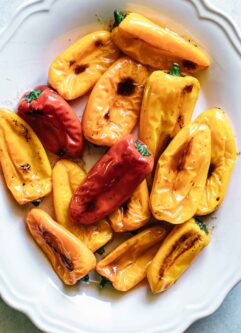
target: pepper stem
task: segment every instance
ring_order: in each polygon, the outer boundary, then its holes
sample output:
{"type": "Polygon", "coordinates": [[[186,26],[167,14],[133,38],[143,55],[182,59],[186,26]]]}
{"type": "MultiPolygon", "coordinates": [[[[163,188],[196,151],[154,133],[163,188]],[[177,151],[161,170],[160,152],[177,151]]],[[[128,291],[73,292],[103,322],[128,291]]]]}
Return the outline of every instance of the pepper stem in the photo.
{"type": "Polygon", "coordinates": [[[148,150],[146,145],[143,144],[138,140],[135,141],[135,146],[139,153],[143,156],[151,156],[151,154],[148,150]]]}
{"type": "Polygon", "coordinates": [[[25,96],[25,100],[29,103],[30,103],[34,100],[38,98],[43,91],[44,90],[38,89],[36,90],[31,91],[28,95],[25,96]]]}
{"type": "Polygon", "coordinates": [[[205,223],[201,220],[196,217],[195,216],[195,220],[200,229],[203,231],[207,234],[209,233],[209,232],[205,223]]]}
{"type": "Polygon", "coordinates": [[[115,10],[114,13],[114,21],[113,28],[117,27],[125,17],[127,14],[121,11],[115,10]]]}
{"type": "Polygon", "coordinates": [[[180,71],[179,65],[178,63],[174,63],[171,70],[170,70],[169,74],[173,76],[176,76],[183,77],[183,76],[180,71]]]}

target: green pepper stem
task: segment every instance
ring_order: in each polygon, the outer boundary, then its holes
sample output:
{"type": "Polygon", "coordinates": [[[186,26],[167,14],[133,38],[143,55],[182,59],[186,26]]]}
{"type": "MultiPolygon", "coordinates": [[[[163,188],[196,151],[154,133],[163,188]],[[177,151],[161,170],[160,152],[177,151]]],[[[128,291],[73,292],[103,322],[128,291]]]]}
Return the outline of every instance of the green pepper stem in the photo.
{"type": "Polygon", "coordinates": [[[114,13],[114,21],[113,28],[117,27],[125,17],[127,14],[121,11],[115,10],[114,13]]]}
{"type": "Polygon", "coordinates": [[[146,145],[143,144],[138,140],[135,141],[135,146],[139,153],[143,156],[151,156],[151,154],[148,150],[146,145]]]}
{"type": "Polygon", "coordinates": [[[36,90],[31,91],[28,95],[25,96],[25,100],[29,103],[30,103],[34,100],[38,98],[43,91],[44,90],[38,89],[36,90]]]}
{"type": "Polygon", "coordinates": [[[173,76],[176,76],[183,77],[183,76],[180,71],[179,65],[178,63],[174,63],[171,70],[170,70],[169,74],[173,76]]]}
{"type": "Polygon", "coordinates": [[[205,223],[201,220],[196,217],[195,216],[195,220],[200,229],[203,231],[207,234],[209,233],[209,232],[205,223]]]}

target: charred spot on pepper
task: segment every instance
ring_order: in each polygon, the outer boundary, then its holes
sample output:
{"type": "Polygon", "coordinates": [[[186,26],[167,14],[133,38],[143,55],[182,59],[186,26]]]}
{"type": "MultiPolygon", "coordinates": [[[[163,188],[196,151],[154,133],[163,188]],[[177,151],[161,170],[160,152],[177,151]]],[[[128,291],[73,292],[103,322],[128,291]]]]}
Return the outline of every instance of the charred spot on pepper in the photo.
{"type": "Polygon", "coordinates": [[[35,207],[38,207],[40,204],[42,200],[41,199],[37,199],[31,202],[35,207]]]}
{"type": "Polygon", "coordinates": [[[183,60],[182,65],[183,63],[183,67],[189,70],[195,70],[197,68],[197,64],[189,60],[183,60]]]}
{"type": "Polygon", "coordinates": [[[31,165],[28,163],[24,164],[21,164],[20,167],[21,169],[24,173],[28,173],[31,168],[31,165]]]}
{"type": "Polygon", "coordinates": [[[29,135],[29,130],[22,124],[19,125],[22,127],[23,131],[23,135],[27,143],[28,142],[29,142],[31,138],[30,133],[29,135]]]}
{"type": "Polygon", "coordinates": [[[218,197],[217,196],[216,201],[219,201],[220,199],[220,197],[218,197]]]}
{"type": "Polygon", "coordinates": [[[182,91],[184,93],[182,94],[191,93],[193,89],[193,84],[191,84],[186,86],[185,86],[182,91]]]}
{"type": "Polygon", "coordinates": [[[95,201],[91,201],[87,203],[86,204],[85,208],[86,212],[89,212],[93,210],[96,206],[96,202],[95,201]]]}
{"type": "Polygon", "coordinates": [[[181,171],[184,169],[186,158],[189,154],[191,150],[192,144],[192,139],[183,144],[182,148],[181,146],[180,148],[173,157],[172,161],[171,162],[171,169],[174,171],[180,172],[181,171]]]}
{"type": "Polygon", "coordinates": [[[75,63],[75,61],[73,60],[69,62],[69,67],[72,67],[75,63]]]}
{"type": "Polygon", "coordinates": [[[104,118],[104,119],[109,120],[110,118],[110,112],[109,111],[105,113],[104,118]]]}
{"type": "Polygon", "coordinates": [[[135,85],[135,81],[131,78],[126,78],[124,79],[118,83],[117,88],[117,94],[119,95],[130,96],[134,93],[136,84],[135,85]]]}
{"type": "Polygon", "coordinates": [[[179,115],[177,121],[180,128],[183,128],[184,124],[184,116],[183,115],[179,115]]]}
{"type": "Polygon", "coordinates": [[[104,46],[104,45],[103,41],[99,39],[100,40],[96,40],[95,42],[95,46],[98,47],[104,46]]]}
{"type": "Polygon", "coordinates": [[[210,178],[215,170],[215,166],[212,162],[209,167],[208,174],[208,178],[210,178]]]}
{"type": "Polygon", "coordinates": [[[82,65],[77,65],[74,69],[74,73],[77,75],[83,73],[89,66],[86,64],[80,64],[82,65]]]}

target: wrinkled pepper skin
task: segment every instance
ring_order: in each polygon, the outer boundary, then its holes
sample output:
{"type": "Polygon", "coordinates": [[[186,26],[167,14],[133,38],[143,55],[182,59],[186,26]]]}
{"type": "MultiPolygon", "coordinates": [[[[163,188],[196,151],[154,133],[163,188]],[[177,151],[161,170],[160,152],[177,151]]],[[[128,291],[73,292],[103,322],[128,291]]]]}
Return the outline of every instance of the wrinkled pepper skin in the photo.
{"type": "Polygon", "coordinates": [[[75,192],[72,198],[70,206],[70,214],[72,221],[82,224],[90,224],[100,220],[111,213],[128,200],[136,188],[146,177],[152,171],[153,165],[153,157],[148,151],[146,146],[141,143],[134,135],[126,135],[117,143],[108,150],[106,154],[101,157],[88,173],[86,178],[80,186],[75,192]]]}
{"type": "Polygon", "coordinates": [[[148,76],[148,72],[146,68],[127,57],[123,57],[116,61],[105,73],[96,84],[90,95],[83,117],[83,129],[85,138],[89,141],[97,145],[104,146],[111,146],[120,140],[123,135],[130,133],[136,124],[139,117],[144,88],[148,76]]]}
{"type": "Polygon", "coordinates": [[[101,76],[112,64],[119,56],[120,52],[111,39],[111,34],[107,31],[98,31],[89,34],[81,38],[62,52],[52,63],[49,70],[49,82],[52,87],[57,90],[62,97],[67,100],[73,100],[87,93],[94,85],[101,76]]]}
{"type": "Polygon", "coordinates": [[[79,185],[85,178],[86,174],[78,164],[68,160],[59,160],[55,165],[53,169],[52,179],[53,183],[53,199],[56,219],[61,224],[78,238],[93,252],[100,248],[112,239],[113,235],[113,232],[108,222],[104,219],[90,225],[74,225],[69,222],[69,205],[73,194],[77,189],[79,185]]]}
{"type": "Polygon", "coordinates": [[[210,128],[211,134],[211,159],[208,176],[206,183],[204,192],[200,203],[199,203],[196,215],[204,215],[209,214],[217,209],[222,203],[235,162],[237,154],[235,141],[231,126],[225,113],[221,110],[216,108],[204,112],[194,121],[197,123],[201,123],[205,124],[210,128]]]}
{"type": "Polygon", "coordinates": [[[174,138],[161,156],[158,162],[150,198],[150,204],[152,212],[155,218],[159,220],[163,220],[175,224],[179,224],[188,220],[193,217],[201,200],[204,190],[210,164],[211,150],[211,136],[209,128],[204,124],[197,124],[193,123],[188,125],[181,130],[174,138]]]}
{"type": "Polygon", "coordinates": [[[96,267],[97,272],[112,282],[114,289],[121,291],[127,291],[134,287],[146,277],[146,272],[149,265],[159,248],[161,243],[168,233],[168,229],[161,226],[156,226],[154,227],[150,227],[139,233],[126,241],[120,245],[99,262],[96,267]]]}
{"type": "Polygon", "coordinates": [[[196,78],[189,76],[175,76],[167,72],[161,71],[154,71],[148,79],[145,89],[140,116],[140,130],[139,132],[140,138],[149,148],[156,159],[158,159],[166,146],[181,129],[189,123],[197,100],[200,89],[200,84],[196,78]]]}
{"type": "Polygon", "coordinates": [[[141,184],[137,186],[137,187],[128,201],[128,202],[119,208],[109,216],[109,220],[114,231],[117,232],[123,232],[135,230],[145,225],[149,220],[151,216],[149,208],[149,194],[146,179],[141,184]]]}
{"type": "Polygon", "coordinates": [[[20,118],[17,114],[11,111],[0,109],[0,162],[7,187],[10,191],[17,202],[21,205],[31,202],[47,195],[51,192],[52,188],[51,176],[52,170],[46,153],[41,143],[36,135],[26,122],[20,118]]]}
{"type": "Polygon", "coordinates": [[[62,226],[54,221],[47,213],[40,209],[32,209],[27,216],[26,222],[31,235],[35,241],[46,255],[51,263],[56,273],[63,282],[67,285],[74,285],[80,279],[90,272],[96,265],[96,260],[94,254],[78,239],[62,226]]]}
{"type": "Polygon", "coordinates": [[[207,68],[210,64],[209,60],[202,50],[174,32],[166,28],[161,27],[147,19],[142,15],[135,13],[128,13],[120,23],[116,22],[116,26],[112,31],[112,38],[114,42],[119,48],[123,52],[140,63],[150,66],[157,69],[170,69],[173,63],[178,63],[182,71],[190,73],[195,73],[207,68]]]}
{"type": "Polygon", "coordinates": [[[47,150],[60,156],[67,156],[73,158],[78,158],[82,153],[84,145],[83,144],[83,136],[81,123],[79,119],[68,103],[59,95],[53,90],[46,86],[39,86],[32,91],[25,94],[21,99],[18,108],[18,115],[26,121],[34,130],[47,150]]]}
{"type": "Polygon", "coordinates": [[[164,240],[152,261],[147,270],[147,278],[151,289],[153,293],[157,293],[162,292],[171,287],[181,275],[190,265],[196,257],[210,242],[210,234],[204,223],[200,221],[196,221],[193,218],[183,224],[175,227],[167,236],[164,240]]]}

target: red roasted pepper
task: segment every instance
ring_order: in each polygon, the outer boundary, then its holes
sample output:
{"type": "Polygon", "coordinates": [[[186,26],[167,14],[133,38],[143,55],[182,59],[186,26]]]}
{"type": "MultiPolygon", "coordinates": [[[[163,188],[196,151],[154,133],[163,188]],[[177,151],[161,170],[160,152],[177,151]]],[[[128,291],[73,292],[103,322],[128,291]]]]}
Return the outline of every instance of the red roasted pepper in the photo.
{"type": "Polygon", "coordinates": [[[68,156],[74,158],[78,158],[81,154],[83,150],[83,138],[81,122],[68,103],[59,95],[53,90],[46,86],[38,86],[33,91],[25,93],[21,99],[18,108],[18,115],[26,121],[33,129],[39,137],[44,147],[49,151],[60,156],[68,156]]]}
{"type": "Polygon", "coordinates": [[[93,166],[80,186],[73,195],[70,206],[70,215],[73,222],[77,222],[81,224],[91,224],[103,218],[112,212],[129,199],[135,189],[146,177],[152,171],[153,165],[153,157],[145,145],[141,142],[133,135],[125,135],[118,143],[114,144],[102,158],[93,166]]]}

